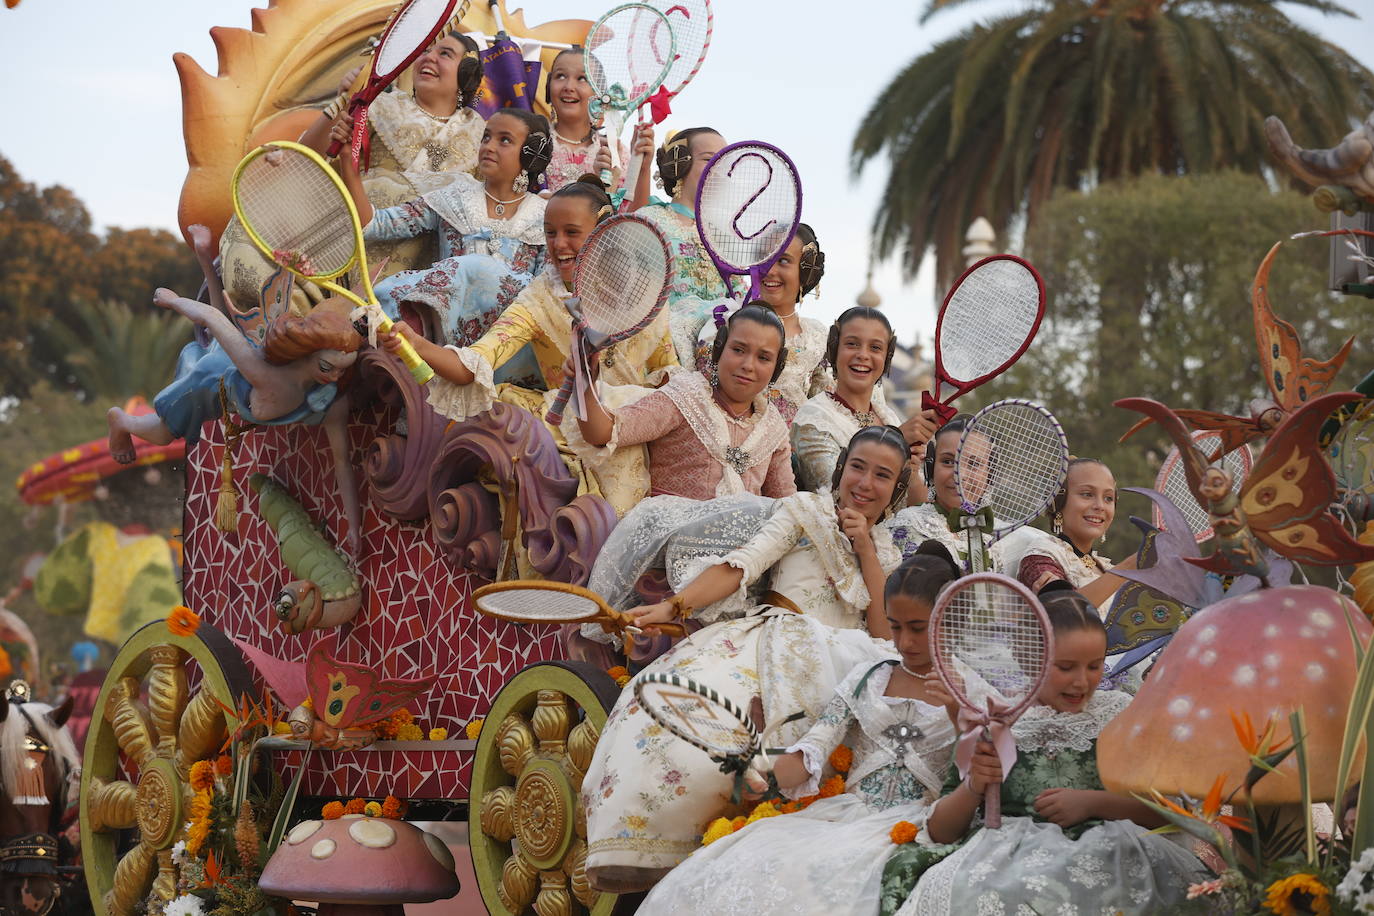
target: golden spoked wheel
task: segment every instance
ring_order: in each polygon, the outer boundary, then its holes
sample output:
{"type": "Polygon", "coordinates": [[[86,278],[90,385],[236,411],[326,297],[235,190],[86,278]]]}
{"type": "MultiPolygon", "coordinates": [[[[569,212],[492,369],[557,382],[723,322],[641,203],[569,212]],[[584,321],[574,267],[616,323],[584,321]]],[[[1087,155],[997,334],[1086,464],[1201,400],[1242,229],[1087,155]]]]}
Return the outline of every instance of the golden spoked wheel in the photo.
{"type": "Polygon", "coordinates": [[[586,881],[586,820],[580,800],[581,783],[609,713],[621,691],[603,671],[581,662],[547,662],[526,667],[497,694],[478,739],[470,787],[469,843],[479,886],[489,912],[498,916],[518,916],[533,911],[540,916],[607,915],[616,904],[617,896],[593,891],[586,881]]]}
{"type": "Polygon", "coordinates": [[[96,916],[133,916],[151,891],[166,901],[175,897],[175,872],[170,852],[182,830],[192,794],[187,776],[193,762],[217,755],[236,718],[223,710],[215,698],[231,709],[239,709],[239,698],[250,690],[251,682],[239,650],[223,633],[204,623],[192,637],[174,637],[162,621],[149,624],[133,634],[117,654],[97,700],[85,746],[80,803],[81,838],[86,880],[96,916]],[[135,830],[136,844],[121,857],[116,847],[124,830],[135,830]],[[188,687],[188,659],[200,669],[201,683],[193,694],[188,687]],[[123,760],[132,779],[122,779],[120,765],[123,760]]]}

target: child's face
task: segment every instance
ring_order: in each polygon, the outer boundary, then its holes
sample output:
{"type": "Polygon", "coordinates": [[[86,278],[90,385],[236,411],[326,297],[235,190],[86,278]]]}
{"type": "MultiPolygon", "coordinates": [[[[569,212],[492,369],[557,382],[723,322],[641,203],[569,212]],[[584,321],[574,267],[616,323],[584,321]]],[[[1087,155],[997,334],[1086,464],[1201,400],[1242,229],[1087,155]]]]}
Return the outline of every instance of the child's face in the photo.
{"type": "Polygon", "coordinates": [[[564,53],[559,55],[549,76],[549,92],[555,114],[559,121],[578,121],[587,116],[587,104],[594,92],[585,75],[585,62],[582,53],[564,53]]]}
{"type": "Polygon", "coordinates": [[[512,181],[522,170],[520,166],[521,150],[529,133],[526,125],[519,118],[497,112],[489,120],[479,146],[479,172],[484,179],[489,181],[496,180],[503,184],[512,181]]]}
{"type": "Polygon", "coordinates": [[[793,311],[793,306],[800,300],[800,262],[803,245],[799,237],[794,237],[783,253],[764,276],[760,285],[760,296],[772,309],[786,313],[793,311]]]}
{"type": "Polygon", "coordinates": [[[675,199],[690,205],[695,202],[697,186],[705,167],[726,144],[725,140],[720,135],[710,132],[693,135],[689,143],[692,159],[690,168],[674,195],[675,199]]]}
{"type": "Polygon", "coordinates": [[[779,357],[782,342],[776,328],[750,320],[738,320],[731,325],[728,337],[717,366],[718,382],[722,394],[733,403],[749,403],[771,383],[772,373],[779,357]]]}
{"type": "Polygon", "coordinates": [[[1062,633],[1056,633],[1054,637],[1054,661],[1038,696],[1039,701],[1058,712],[1078,712],[1083,710],[1102,680],[1106,650],[1106,634],[1098,629],[1079,629],[1062,633]]]}
{"type": "Polygon", "coordinates": [[[893,640],[905,666],[913,671],[922,672],[931,667],[930,644],[928,629],[932,609],[931,604],[909,596],[898,594],[886,600],[885,609],[893,640]]]}
{"type": "Polygon", "coordinates": [[[597,215],[586,198],[566,196],[552,198],[546,207],[544,220],[547,252],[554,261],[560,277],[565,284],[571,284],[575,272],[576,258],[588,236],[596,226],[597,215]]]}

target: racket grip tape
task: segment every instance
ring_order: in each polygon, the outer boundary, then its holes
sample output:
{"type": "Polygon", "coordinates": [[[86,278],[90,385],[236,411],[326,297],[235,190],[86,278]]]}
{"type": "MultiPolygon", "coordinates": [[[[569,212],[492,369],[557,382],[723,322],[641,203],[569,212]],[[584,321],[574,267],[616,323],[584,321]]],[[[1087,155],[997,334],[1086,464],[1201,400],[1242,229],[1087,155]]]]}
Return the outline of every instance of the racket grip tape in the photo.
{"type": "Polygon", "coordinates": [[[545,417],[546,422],[556,428],[561,425],[564,411],[573,391],[574,379],[570,374],[564,380],[562,385],[545,417]]]}
{"type": "Polygon", "coordinates": [[[1000,798],[1001,783],[993,782],[986,786],[983,801],[985,826],[991,829],[998,829],[1001,825],[1000,798]]]}
{"type": "MultiPolygon", "coordinates": [[[[417,384],[424,385],[433,378],[435,374],[433,370],[420,356],[411,343],[402,336],[400,340],[398,355],[411,373],[417,384]]],[[[395,325],[389,318],[383,317],[377,326],[378,330],[389,333],[395,325]]]]}

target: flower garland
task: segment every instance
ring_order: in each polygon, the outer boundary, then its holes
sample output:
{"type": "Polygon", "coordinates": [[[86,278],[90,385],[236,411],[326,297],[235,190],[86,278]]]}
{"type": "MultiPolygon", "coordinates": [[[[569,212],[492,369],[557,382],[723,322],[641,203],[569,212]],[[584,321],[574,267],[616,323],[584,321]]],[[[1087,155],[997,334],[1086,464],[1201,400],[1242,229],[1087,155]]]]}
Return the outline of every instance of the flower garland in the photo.
{"type": "Polygon", "coordinates": [[[748,815],[741,815],[733,818],[719,817],[709,823],[703,832],[702,847],[706,846],[760,819],[795,813],[805,809],[818,800],[838,796],[846,790],[845,774],[851,769],[853,759],[852,750],[844,745],[839,745],[828,759],[829,766],[838,772],[821,782],[817,793],[794,800],[785,800],[778,794],[771,793],[755,805],[748,815]]]}
{"type": "Polygon", "coordinates": [[[332,801],[324,805],[320,815],[322,820],[336,820],[348,815],[362,815],[368,817],[388,819],[401,819],[404,815],[406,805],[394,796],[389,795],[381,802],[358,797],[351,799],[346,802],[332,801]]]}

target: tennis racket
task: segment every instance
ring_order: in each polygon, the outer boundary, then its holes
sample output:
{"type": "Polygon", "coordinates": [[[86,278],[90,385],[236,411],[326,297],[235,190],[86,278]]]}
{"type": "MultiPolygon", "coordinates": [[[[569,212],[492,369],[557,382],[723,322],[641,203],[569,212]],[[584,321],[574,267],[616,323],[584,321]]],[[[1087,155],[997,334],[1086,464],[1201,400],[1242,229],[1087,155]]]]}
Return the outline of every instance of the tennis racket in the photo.
{"type": "MultiPolygon", "coordinates": [[[[234,210],[251,242],[267,257],[295,275],[314,282],[356,303],[380,331],[389,331],[393,324],[380,309],[372,284],[357,210],[341,179],[319,154],[303,145],[288,141],[272,141],[249,153],[237,166],[230,185],[234,210]],[[366,301],[335,280],[354,267],[358,267],[366,301]]],[[[399,355],[419,385],[428,382],[435,374],[404,338],[399,355]]]]}
{"type": "MultiPolygon", "coordinates": [[[[1180,510],[1197,542],[1201,543],[1211,537],[1213,533],[1208,510],[1199,504],[1189,487],[1179,450],[1176,446],[1170,450],[1160,468],[1153,488],[1163,494],[1180,510]]],[[[1251,471],[1253,458],[1248,446],[1242,446],[1225,454],[1211,465],[1230,471],[1233,481],[1233,492],[1238,492],[1251,471]]],[[[1222,438],[1219,433],[1207,430],[1196,430],[1191,433],[1194,444],[1205,455],[1211,455],[1221,447],[1222,438]]],[[[1164,528],[1164,517],[1157,504],[1153,510],[1153,522],[1156,528],[1164,528]]]]}
{"type": "Polygon", "coordinates": [[[938,315],[935,336],[935,391],[922,393],[921,410],[934,410],[943,425],[957,414],[951,402],[1009,369],[1023,354],[1035,338],[1043,318],[1045,303],[1044,282],[1032,265],[1013,255],[997,255],[981,260],[966,271],[946,295],[938,315]],[[941,399],[945,385],[954,390],[941,399]]]}
{"type": "MultiPolygon", "coordinates": [[[[714,17],[710,0],[644,0],[648,4],[663,13],[672,29],[675,49],[659,94],[666,96],[661,106],[657,95],[654,100],[654,123],[660,123],[671,113],[669,104],[698,73],[707,55],[713,35],[714,17]]],[[[656,49],[664,44],[663,39],[652,35],[650,46],[656,49]]]]}
{"type": "Polygon", "coordinates": [[[1043,513],[1063,486],[1068,466],[1068,440],[1060,423],[1045,407],[1033,401],[1008,398],[983,408],[969,421],[960,438],[955,467],[955,482],[960,496],[969,548],[968,567],[974,572],[984,571],[984,535],[991,535],[990,545],[1043,513]]]}
{"type": "MultiPolygon", "coordinates": [[[[594,122],[604,117],[611,135],[609,144],[614,168],[620,168],[619,141],[627,112],[640,109],[661,86],[673,62],[675,51],[674,32],[665,15],[657,9],[644,3],[626,3],[613,8],[594,24],[587,37],[584,53],[584,72],[594,94],[589,103],[589,115],[594,122]]],[[[640,157],[636,156],[627,183],[631,177],[637,180],[640,157]]]]}
{"type": "MultiPolygon", "coordinates": [[[[967,778],[977,740],[990,741],[997,749],[1004,779],[1015,762],[1016,752],[1010,726],[1036,699],[1053,661],[1053,634],[1045,610],[1033,593],[1018,581],[995,573],[974,573],[956,581],[942,592],[933,608],[929,628],[934,671],[960,705],[959,728],[961,735],[955,750],[961,776],[967,778]]],[[[1000,827],[1000,783],[987,786],[983,801],[985,825],[992,829],[1000,827]]]]}
{"type": "MultiPolygon", "coordinates": [[[[454,16],[458,0],[409,0],[395,14],[386,27],[373,54],[371,71],[365,84],[350,100],[349,111],[353,124],[351,152],[355,161],[359,160],[367,125],[367,112],[372,101],[385,89],[433,42],[444,27],[454,16]]],[[[329,157],[337,156],[342,144],[335,140],[326,151],[329,157]]],[[[456,15],[460,18],[466,11],[469,0],[465,0],[456,15]]]]}
{"type": "Polygon", "coordinates": [[[565,379],[545,419],[554,426],[560,425],[568,401],[576,389],[575,415],[585,419],[584,399],[588,386],[587,359],[644,329],[657,317],[666,299],[672,272],[672,259],[662,232],[645,219],[631,215],[617,215],[600,224],[588,237],[578,255],[573,278],[574,296],[564,301],[573,321],[574,375],[565,379]]]}
{"type": "MultiPolygon", "coordinates": [[[[635,625],[631,616],[610,607],[599,595],[585,588],[565,583],[542,580],[512,580],[483,586],[473,593],[473,605],[485,616],[516,623],[560,624],[598,623],[605,632],[620,636],[625,640],[627,656],[635,640],[644,631],[635,625]]],[[[686,630],[678,624],[655,624],[662,630],[682,637],[686,630]]]]}
{"type": "Polygon", "coordinates": [[[705,167],[698,185],[695,202],[697,227],[704,247],[729,289],[731,276],[749,276],[751,285],[746,302],[757,297],[760,281],[791,242],[800,221],[803,189],[793,160],[776,147],[759,141],[746,141],[725,146],[705,167]]]}

